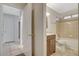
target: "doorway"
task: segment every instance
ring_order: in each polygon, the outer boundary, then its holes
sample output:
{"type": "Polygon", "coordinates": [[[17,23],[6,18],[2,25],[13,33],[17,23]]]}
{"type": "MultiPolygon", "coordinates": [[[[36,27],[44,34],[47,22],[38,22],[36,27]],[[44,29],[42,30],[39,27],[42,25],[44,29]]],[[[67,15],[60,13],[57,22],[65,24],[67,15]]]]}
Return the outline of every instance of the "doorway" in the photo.
{"type": "Polygon", "coordinates": [[[46,26],[47,24],[46,33],[47,37],[46,35],[47,39],[47,54],[53,56],[63,56],[67,55],[68,56],[73,56],[71,55],[76,56],[78,55],[78,4],[76,3],[71,4],[73,3],[64,3],[66,4],[60,3],[47,3],[46,10],[46,14],[47,20],[46,24],[47,22],[46,26]]]}

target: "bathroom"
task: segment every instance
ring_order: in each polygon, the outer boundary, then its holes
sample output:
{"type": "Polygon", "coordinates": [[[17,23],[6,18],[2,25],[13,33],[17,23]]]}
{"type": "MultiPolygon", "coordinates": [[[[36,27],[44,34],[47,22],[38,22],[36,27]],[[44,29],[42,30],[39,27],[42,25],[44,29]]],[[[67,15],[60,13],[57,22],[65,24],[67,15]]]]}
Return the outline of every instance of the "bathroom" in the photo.
{"type": "Polygon", "coordinates": [[[48,53],[47,51],[48,55],[55,56],[73,56],[71,55],[75,56],[73,55],[77,56],[78,54],[78,4],[76,3],[49,3],[51,4],[47,4],[46,11],[46,31],[47,39],[48,53]],[[49,47],[49,46],[53,46],[54,47],[49,47]],[[52,40],[50,39],[48,38],[52,38],[52,40]],[[51,41],[53,42],[50,42],[51,41]]]}

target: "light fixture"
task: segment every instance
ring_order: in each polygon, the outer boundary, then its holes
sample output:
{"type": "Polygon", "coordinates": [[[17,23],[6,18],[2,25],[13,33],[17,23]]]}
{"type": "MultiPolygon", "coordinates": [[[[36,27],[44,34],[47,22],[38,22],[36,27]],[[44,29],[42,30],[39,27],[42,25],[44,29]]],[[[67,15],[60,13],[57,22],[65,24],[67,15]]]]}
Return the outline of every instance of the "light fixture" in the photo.
{"type": "Polygon", "coordinates": [[[64,19],[68,19],[72,17],[71,16],[68,16],[64,17],[64,19]]]}
{"type": "Polygon", "coordinates": [[[46,5],[48,6],[50,4],[47,3],[46,5]]]}
{"type": "Polygon", "coordinates": [[[46,16],[49,16],[51,14],[48,12],[47,11],[46,16]]]}
{"type": "Polygon", "coordinates": [[[78,17],[78,14],[74,14],[76,15],[72,15],[72,17],[78,17]]]}

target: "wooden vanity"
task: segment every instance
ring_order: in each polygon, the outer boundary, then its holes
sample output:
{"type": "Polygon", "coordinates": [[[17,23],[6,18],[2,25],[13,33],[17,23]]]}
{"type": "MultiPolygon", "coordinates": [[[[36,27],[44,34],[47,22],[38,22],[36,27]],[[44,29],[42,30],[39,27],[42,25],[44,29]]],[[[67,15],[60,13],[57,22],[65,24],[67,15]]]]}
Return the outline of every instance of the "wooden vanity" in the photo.
{"type": "Polygon", "coordinates": [[[47,56],[49,56],[53,54],[54,52],[55,54],[56,48],[56,35],[47,35],[47,56]]]}

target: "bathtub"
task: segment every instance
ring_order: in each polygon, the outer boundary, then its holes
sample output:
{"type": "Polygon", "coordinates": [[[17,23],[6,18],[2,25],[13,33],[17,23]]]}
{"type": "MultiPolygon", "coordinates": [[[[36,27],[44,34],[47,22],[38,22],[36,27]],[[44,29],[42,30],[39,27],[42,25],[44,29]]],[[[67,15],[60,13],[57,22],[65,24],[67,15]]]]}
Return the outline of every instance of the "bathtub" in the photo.
{"type": "Polygon", "coordinates": [[[57,47],[61,48],[63,51],[67,51],[65,50],[68,49],[68,48],[74,50],[74,51],[78,51],[78,39],[74,39],[66,38],[60,38],[60,39],[55,41],[57,41],[57,47]]]}

